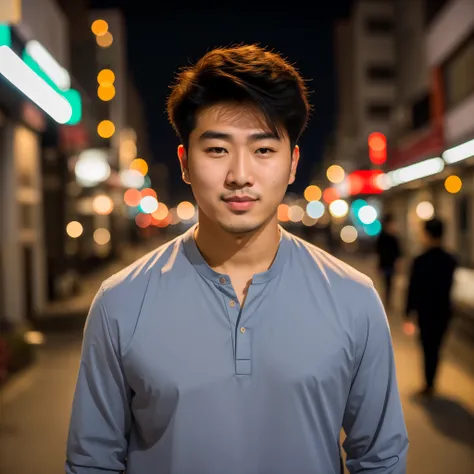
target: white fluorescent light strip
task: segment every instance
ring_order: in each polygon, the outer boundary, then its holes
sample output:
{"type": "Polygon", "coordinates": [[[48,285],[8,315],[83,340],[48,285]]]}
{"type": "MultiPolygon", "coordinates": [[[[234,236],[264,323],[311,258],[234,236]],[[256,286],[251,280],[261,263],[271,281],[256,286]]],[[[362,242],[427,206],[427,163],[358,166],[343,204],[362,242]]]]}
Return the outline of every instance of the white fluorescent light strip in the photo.
{"type": "Polygon", "coordinates": [[[434,175],[442,171],[446,165],[441,157],[436,157],[411,165],[395,170],[387,174],[389,178],[391,186],[395,186],[419,179],[434,175]]]}
{"type": "Polygon", "coordinates": [[[26,45],[26,51],[57,86],[63,91],[70,89],[71,81],[68,71],[59,64],[46,48],[44,48],[37,40],[31,40],[26,45]]]}
{"type": "Polygon", "coordinates": [[[446,163],[450,164],[458,162],[466,159],[474,155],[474,139],[449,149],[443,152],[442,156],[446,163]]]}
{"type": "Polygon", "coordinates": [[[61,124],[67,123],[72,116],[73,111],[71,106],[67,100],[59,94],[31,69],[7,46],[0,46],[0,73],[37,105],[49,115],[57,122],[61,124]]]}

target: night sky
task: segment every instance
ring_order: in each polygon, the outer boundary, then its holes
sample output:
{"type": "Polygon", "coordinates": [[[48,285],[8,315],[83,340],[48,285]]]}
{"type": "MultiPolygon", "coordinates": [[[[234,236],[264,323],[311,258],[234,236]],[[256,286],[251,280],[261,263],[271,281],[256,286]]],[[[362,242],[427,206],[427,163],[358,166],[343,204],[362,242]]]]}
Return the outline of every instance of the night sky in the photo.
{"type": "Polygon", "coordinates": [[[179,194],[187,188],[181,181],[176,149],[179,142],[167,119],[165,108],[166,98],[177,71],[181,67],[193,63],[209,50],[217,46],[227,46],[233,43],[255,43],[272,48],[281,53],[296,65],[303,77],[310,80],[311,102],[314,108],[310,122],[300,142],[302,156],[296,182],[291,186],[290,191],[301,193],[308,183],[314,164],[321,158],[325,141],[333,130],[336,101],[336,84],[334,70],[333,25],[335,19],[349,16],[351,0],[335,0],[320,3],[320,8],[304,9],[298,5],[297,9],[289,2],[284,2],[281,7],[265,6],[260,2],[238,2],[225,7],[225,2],[196,2],[197,7],[185,7],[185,3],[178,1],[163,7],[160,2],[146,2],[142,0],[92,0],[92,6],[98,8],[120,7],[124,11],[128,30],[128,57],[130,71],[145,102],[153,157],[143,157],[149,160],[165,162],[170,170],[173,194],[179,194]],[[160,11],[159,15],[149,13],[152,6],[160,11]]]}

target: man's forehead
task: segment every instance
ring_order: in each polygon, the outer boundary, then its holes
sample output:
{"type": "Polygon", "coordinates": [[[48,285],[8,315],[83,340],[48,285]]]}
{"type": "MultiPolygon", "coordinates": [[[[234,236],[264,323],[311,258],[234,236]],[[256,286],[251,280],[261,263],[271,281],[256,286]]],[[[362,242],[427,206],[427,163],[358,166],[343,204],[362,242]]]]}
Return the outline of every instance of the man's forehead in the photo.
{"type": "Polygon", "coordinates": [[[197,118],[196,128],[229,128],[246,130],[249,132],[272,132],[264,115],[256,106],[244,104],[216,104],[203,110],[198,113],[197,118]]]}

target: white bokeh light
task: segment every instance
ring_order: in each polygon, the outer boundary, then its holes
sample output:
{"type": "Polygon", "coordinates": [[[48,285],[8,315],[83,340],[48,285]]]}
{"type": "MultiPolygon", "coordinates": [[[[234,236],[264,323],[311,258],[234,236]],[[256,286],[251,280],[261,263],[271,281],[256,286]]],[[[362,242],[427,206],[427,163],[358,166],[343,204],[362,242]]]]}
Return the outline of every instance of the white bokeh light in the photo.
{"type": "Polygon", "coordinates": [[[120,179],[123,186],[127,188],[133,188],[138,189],[143,187],[145,183],[145,178],[139,171],[132,169],[125,169],[120,172],[120,179]]]}
{"type": "Polygon", "coordinates": [[[365,205],[359,210],[358,215],[359,218],[362,223],[368,225],[372,224],[377,219],[378,215],[377,211],[374,206],[369,205],[365,205]]]}
{"type": "Polygon", "coordinates": [[[151,214],[157,210],[159,205],[157,199],[153,196],[146,196],[141,199],[140,203],[140,207],[143,213],[147,214],[151,214]]]}
{"type": "Polygon", "coordinates": [[[418,204],[416,208],[416,212],[419,218],[423,220],[429,220],[433,218],[435,213],[433,204],[427,201],[423,201],[418,204]]]}
{"type": "Polygon", "coordinates": [[[107,160],[108,154],[101,150],[90,149],[81,153],[75,167],[75,173],[78,183],[85,187],[93,187],[109,178],[111,171],[110,166],[107,160]]]}
{"type": "Polygon", "coordinates": [[[333,201],[329,206],[329,210],[331,215],[336,218],[340,218],[344,217],[348,214],[349,210],[349,207],[346,201],[341,199],[340,199],[333,201]]]}

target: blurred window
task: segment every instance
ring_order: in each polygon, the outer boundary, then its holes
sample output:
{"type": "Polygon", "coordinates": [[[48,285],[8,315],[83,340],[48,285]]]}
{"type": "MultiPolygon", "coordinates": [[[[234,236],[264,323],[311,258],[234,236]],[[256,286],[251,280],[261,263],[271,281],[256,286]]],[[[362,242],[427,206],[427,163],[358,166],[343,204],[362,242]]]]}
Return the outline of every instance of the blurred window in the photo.
{"type": "Polygon", "coordinates": [[[365,28],[367,33],[374,35],[379,35],[390,34],[394,32],[394,23],[392,19],[386,18],[378,18],[372,17],[374,18],[367,18],[365,24],[365,28]]]}
{"type": "Polygon", "coordinates": [[[367,76],[370,80],[375,81],[389,81],[395,79],[395,68],[390,65],[370,65],[367,69],[367,76]]]}
{"type": "Polygon", "coordinates": [[[367,117],[371,120],[389,120],[392,110],[392,106],[387,104],[378,103],[378,104],[373,103],[366,106],[366,113],[367,117]]]}
{"type": "Polygon", "coordinates": [[[412,104],[412,128],[415,130],[422,128],[430,124],[430,98],[429,94],[425,94],[412,104]]]}
{"type": "Polygon", "coordinates": [[[446,103],[448,109],[456,106],[474,92],[474,35],[473,33],[442,66],[444,76],[446,103]]]}

